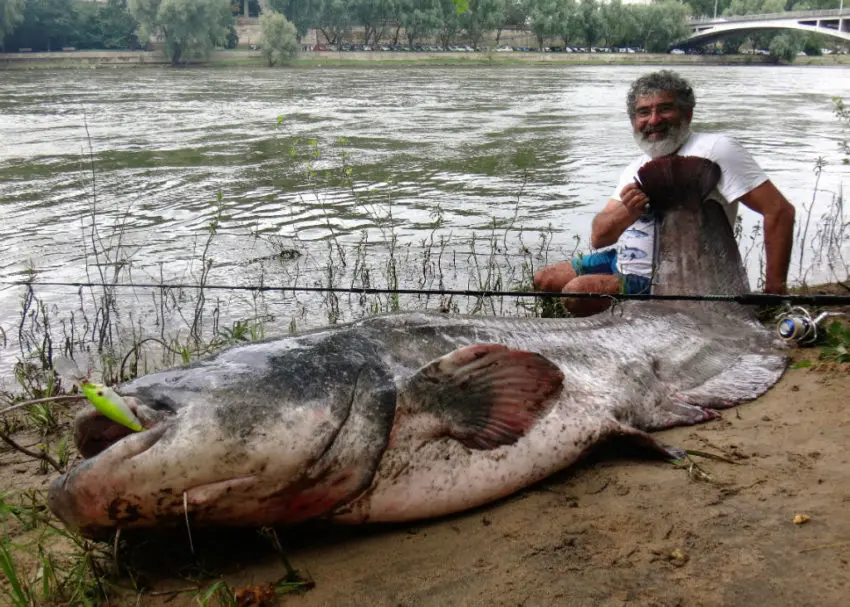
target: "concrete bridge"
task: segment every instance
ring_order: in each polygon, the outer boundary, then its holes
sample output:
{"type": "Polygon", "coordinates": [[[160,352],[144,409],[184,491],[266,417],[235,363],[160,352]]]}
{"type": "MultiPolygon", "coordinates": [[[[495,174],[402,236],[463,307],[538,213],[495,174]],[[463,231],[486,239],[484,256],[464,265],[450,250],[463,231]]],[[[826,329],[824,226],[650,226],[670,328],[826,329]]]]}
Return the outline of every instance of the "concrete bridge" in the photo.
{"type": "Polygon", "coordinates": [[[697,19],[691,20],[690,25],[692,33],[690,37],[680,42],[678,46],[696,46],[731,36],[766,30],[794,30],[822,34],[850,42],[850,9],[841,8],[828,10],[785,12],[781,13],[697,19]]]}

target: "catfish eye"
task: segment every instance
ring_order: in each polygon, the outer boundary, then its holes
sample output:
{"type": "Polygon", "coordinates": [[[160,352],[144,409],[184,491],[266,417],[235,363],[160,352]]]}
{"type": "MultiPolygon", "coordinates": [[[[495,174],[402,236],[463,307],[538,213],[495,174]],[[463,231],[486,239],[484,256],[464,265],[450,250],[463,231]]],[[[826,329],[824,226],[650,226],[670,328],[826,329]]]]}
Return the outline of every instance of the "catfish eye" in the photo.
{"type": "Polygon", "coordinates": [[[164,411],[172,413],[176,412],[177,407],[174,401],[167,397],[159,397],[147,403],[151,408],[157,411],[164,411]]]}

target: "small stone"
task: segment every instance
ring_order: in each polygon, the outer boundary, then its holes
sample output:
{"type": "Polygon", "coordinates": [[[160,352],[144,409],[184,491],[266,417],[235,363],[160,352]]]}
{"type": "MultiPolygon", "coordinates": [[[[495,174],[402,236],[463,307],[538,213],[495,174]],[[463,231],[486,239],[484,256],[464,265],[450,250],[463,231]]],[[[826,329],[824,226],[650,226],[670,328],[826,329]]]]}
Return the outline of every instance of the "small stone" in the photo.
{"type": "Polygon", "coordinates": [[[802,525],[806,523],[810,520],[809,516],[805,514],[798,514],[794,516],[792,522],[796,525],[802,525]]]}
{"type": "Polygon", "coordinates": [[[678,547],[670,553],[669,558],[675,566],[681,566],[685,564],[689,560],[687,555],[682,552],[678,547]]]}

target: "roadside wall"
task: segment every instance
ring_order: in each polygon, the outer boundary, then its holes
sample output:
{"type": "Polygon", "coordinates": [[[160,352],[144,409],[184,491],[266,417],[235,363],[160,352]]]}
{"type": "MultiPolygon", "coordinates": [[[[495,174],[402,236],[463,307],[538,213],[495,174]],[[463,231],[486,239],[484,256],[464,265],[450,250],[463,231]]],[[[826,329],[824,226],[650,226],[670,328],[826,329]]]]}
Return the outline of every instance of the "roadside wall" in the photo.
{"type": "Polygon", "coordinates": [[[48,65],[66,63],[72,63],[78,65],[124,65],[157,64],[168,63],[162,53],[149,51],[75,51],[65,52],[8,53],[0,53],[0,67],[36,67],[40,65],[48,65]]]}

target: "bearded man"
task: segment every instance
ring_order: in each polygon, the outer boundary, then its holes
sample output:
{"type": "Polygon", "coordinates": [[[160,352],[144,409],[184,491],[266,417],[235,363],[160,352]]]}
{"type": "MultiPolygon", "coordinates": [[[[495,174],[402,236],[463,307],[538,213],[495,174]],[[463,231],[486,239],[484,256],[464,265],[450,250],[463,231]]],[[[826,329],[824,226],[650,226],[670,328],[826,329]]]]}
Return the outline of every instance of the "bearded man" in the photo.
{"type": "MultiPolygon", "coordinates": [[[[687,81],[672,71],[663,70],[644,75],[632,83],[627,98],[627,107],[635,141],[643,153],[625,169],[611,198],[592,223],[591,244],[594,249],[618,245],[613,248],[547,267],[534,274],[534,285],[537,290],[570,293],[650,293],[651,287],[656,219],[649,210],[647,195],[641,190],[637,177],[638,169],[651,160],[673,154],[702,157],[717,163],[721,170],[721,179],[709,198],[720,203],[733,227],[737,216],[739,202],[763,216],[766,257],[765,293],[784,293],[793,240],[795,209],[768,178],[753,158],[739,143],[725,135],[692,132],[690,126],[696,101],[692,88],[687,81]]],[[[602,311],[610,305],[610,301],[570,298],[564,298],[564,304],[573,315],[584,316],[602,311]]]]}

